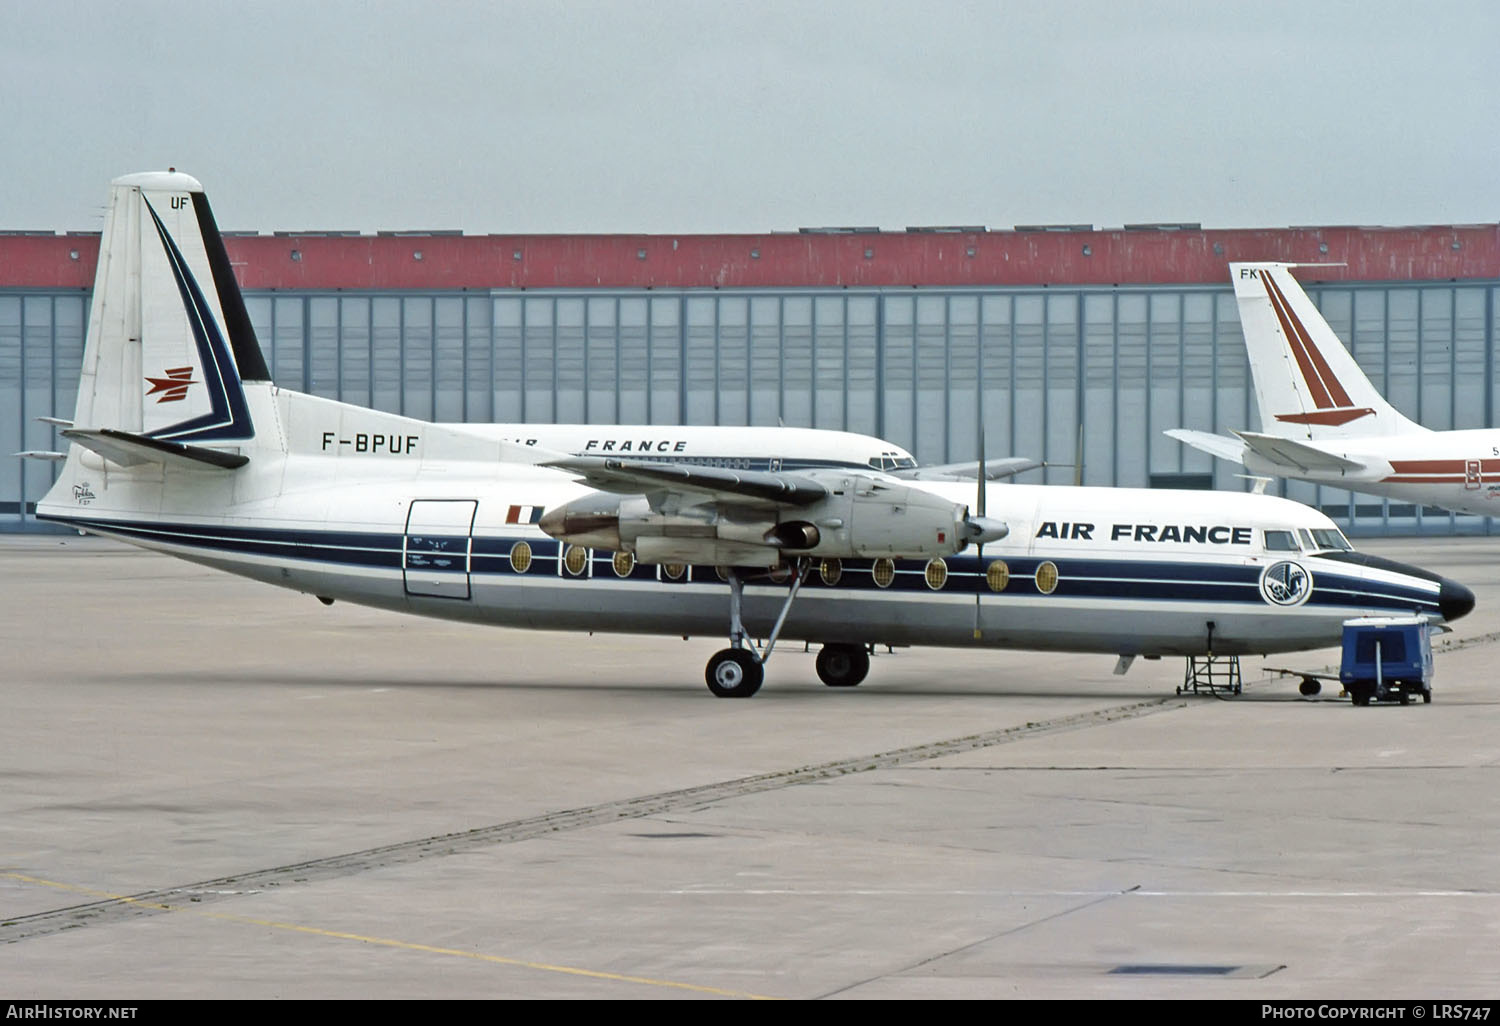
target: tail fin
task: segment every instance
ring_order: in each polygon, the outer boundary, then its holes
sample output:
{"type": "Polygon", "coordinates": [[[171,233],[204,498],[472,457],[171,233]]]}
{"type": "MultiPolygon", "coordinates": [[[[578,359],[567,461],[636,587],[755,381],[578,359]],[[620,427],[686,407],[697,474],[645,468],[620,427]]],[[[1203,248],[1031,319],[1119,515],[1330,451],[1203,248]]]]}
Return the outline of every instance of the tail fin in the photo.
{"type": "Polygon", "coordinates": [[[1326,440],[1364,436],[1420,433],[1426,430],[1399,413],[1379,394],[1290,272],[1296,263],[1230,263],[1231,280],[1234,286],[1264,434],[1307,440],[1326,440]]]}
{"type": "Polygon", "coordinates": [[[81,434],[107,429],[171,447],[242,442],[255,436],[242,382],[270,379],[203,188],[193,177],[173,171],[137,173],[114,179],[103,232],[73,427],[81,434]]]}

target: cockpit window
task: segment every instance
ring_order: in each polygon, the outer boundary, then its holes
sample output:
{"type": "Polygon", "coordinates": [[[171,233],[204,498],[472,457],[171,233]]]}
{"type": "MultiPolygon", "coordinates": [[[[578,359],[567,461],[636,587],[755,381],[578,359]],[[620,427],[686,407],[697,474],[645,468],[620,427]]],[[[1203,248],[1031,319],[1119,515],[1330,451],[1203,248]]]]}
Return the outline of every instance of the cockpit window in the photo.
{"type": "Polygon", "coordinates": [[[1265,546],[1268,551],[1298,551],[1298,545],[1294,535],[1291,531],[1283,530],[1267,530],[1264,532],[1265,538],[1265,546]]]}
{"type": "Polygon", "coordinates": [[[1301,527],[1298,531],[1298,535],[1301,541],[1303,548],[1310,550],[1317,548],[1312,533],[1307,529],[1301,527]]]}
{"type": "Polygon", "coordinates": [[[1352,551],[1353,547],[1338,529],[1320,529],[1312,532],[1319,550],[1333,550],[1352,551]]]}

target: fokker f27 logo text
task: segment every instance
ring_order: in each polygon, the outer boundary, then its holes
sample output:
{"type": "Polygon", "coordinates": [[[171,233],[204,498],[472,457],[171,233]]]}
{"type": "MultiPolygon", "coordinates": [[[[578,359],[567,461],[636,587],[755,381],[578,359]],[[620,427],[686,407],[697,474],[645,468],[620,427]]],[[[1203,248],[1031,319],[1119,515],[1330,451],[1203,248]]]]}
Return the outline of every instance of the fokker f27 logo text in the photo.
{"type": "Polygon", "coordinates": [[[196,382],[191,378],[193,368],[188,366],[179,368],[165,369],[163,378],[149,377],[145,380],[152,386],[147,393],[148,396],[161,393],[158,404],[186,399],[188,387],[196,382]]]}

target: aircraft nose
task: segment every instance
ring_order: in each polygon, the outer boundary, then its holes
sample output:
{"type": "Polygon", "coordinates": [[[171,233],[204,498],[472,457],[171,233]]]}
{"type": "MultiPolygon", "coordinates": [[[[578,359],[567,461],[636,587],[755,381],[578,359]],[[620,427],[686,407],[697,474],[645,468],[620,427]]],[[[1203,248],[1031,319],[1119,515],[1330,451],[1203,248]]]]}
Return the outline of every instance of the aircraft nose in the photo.
{"type": "Polygon", "coordinates": [[[1467,615],[1475,606],[1475,595],[1469,588],[1450,579],[1442,578],[1439,595],[1439,605],[1440,613],[1445,621],[1452,621],[1467,615]]]}

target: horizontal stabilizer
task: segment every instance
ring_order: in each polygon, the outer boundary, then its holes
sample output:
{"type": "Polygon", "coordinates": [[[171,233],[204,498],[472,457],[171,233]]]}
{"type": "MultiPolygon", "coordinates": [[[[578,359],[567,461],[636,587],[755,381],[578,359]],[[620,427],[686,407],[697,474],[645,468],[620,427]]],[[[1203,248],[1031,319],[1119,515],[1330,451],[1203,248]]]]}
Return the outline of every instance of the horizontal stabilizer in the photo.
{"type": "Polygon", "coordinates": [[[1358,461],[1348,459],[1295,440],[1264,434],[1235,431],[1248,448],[1267,461],[1303,471],[1353,471],[1366,469],[1366,465],[1358,461]]]}
{"type": "Polygon", "coordinates": [[[799,507],[813,504],[828,496],[828,489],[817,481],[797,475],[625,460],[600,457],[570,457],[546,462],[541,465],[578,473],[589,485],[604,491],[629,494],[646,494],[656,492],[691,492],[728,500],[745,500],[777,506],[799,507]]]}
{"type": "Polygon", "coordinates": [[[45,416],[40,416],[35,418],[38,422],[66,428],[73,428],[73,421],[60,418],[45,416]]]}
{"type": "MultiPolygon", "coordinates": [[[[968,461],[903,469],[892,472],[894,476],[907,480],[976,480],[979,468],[979,461],[968,461]]],[[[1029,470],[1045,466],[1044,461],[1023,457],[1003,457],[984,461],[984,475],[986,480],[1001,480],[1029,470]]]]}
{"type": "Polygon", "coordinates": [[[1233,462],[1243,464],[1247,444],[1239,439],[1196,430],[1182,429],[1169,429],[1164,432],[1167,436],[1212,455],[1233,462]]]}
{"type": "Polygon", "coordinates": [[[143,435],[112,429],[88,430],[70,429],[62,432],[63,436],[111,461],[123,466],[135,466],[153,463],[200,469],[208,468],[233,469],[246,465],[249,461],[247,456],[204,447],[162,440],[143,435]]]}
{"type": "Polygon", "coordinates": [[[66,453],[51,451],[39,451],[33,450],[14,453],[15,457],[53,461],[62,461],[66,459],[66,453]]]}

